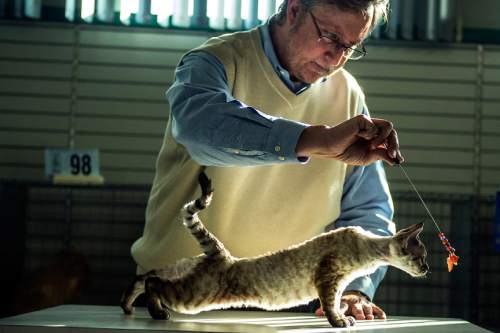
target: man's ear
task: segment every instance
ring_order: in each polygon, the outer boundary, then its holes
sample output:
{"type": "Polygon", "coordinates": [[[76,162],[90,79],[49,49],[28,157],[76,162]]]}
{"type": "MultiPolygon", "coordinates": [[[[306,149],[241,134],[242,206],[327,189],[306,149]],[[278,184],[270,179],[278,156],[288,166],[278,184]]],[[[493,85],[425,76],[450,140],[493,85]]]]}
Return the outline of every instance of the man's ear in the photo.
{"type": "Polygon", "coordinates": [[[287,11],[287,20],[291,26],[296,21],[300,11],[301,7],[301,5],[300,0],[288,0],[287,11]]]}

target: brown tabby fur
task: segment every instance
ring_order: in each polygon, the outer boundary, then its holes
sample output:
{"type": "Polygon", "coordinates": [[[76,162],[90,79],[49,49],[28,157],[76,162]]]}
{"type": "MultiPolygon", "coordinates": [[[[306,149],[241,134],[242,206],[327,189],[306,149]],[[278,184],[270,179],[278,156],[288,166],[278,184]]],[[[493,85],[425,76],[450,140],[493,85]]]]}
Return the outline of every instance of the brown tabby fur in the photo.
{"type": "Polygon", "coordinates": [[[302,243],[277,252],[251,258],[237,258],[232,256],[219,240],[207,230],[199,219],[198,213],[210,204],[213,192],[209,178],[202,172],[199,178],[203,196],[185,205],[182,211],[183,222],[199,243],[204,253],[198,256],[181,260],[169,267],[137,276],[122,296],[121,307],[126,314],[132,313],[132,305],[137,296],[145,292],[150,315],[155,319],[169,319],[170,315],[168,309],[179,312],[194,314],[203,311],[225,308],[250,306],[271,310],[283,309],[307,303],[319,297],[324,312],[330,324],[336,327],[343,327],[355,325],[354,318],[344,316],[340,311],[340,301],[342,293],[350,282],[356,278],[373,272],[380,266],[391,265],[401,269],[415,277],[424,276],[428,270],[426,262],[426,249],[417,236],[423,228],[423,223],[401,230],[394,236],[376,236],[357,227],[340,228],[320,235],[302,243]]]}

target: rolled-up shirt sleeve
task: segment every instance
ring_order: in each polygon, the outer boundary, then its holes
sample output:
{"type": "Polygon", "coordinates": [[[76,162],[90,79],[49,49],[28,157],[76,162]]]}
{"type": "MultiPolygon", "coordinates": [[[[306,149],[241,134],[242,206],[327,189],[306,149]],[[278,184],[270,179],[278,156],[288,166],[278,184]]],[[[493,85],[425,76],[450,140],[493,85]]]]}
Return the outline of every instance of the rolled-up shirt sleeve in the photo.
{"type": "MultiPolygon", "coordinates": [[[[395,234],[395,226],[392,220],[394,211],[392,199],[388,186],[384,169],[381,160],[367,166],[354,167],[351,173],[346,177],[341,204],[341,212],[339,218],[333,223],[326,227],[327,230],[349,226],[358,226],[377,235],[387,236],[395,234]]],[[[380,267],[372,274],[358,278],[349,284],[346,290],[358,290],[370,298],[373,299],[376,290],[386,273],[388,267],[380,267]]]]}
{"type": "MultiPolygon", "coordinates": [[[[341,211],[338,218],[326,227],[326,231],[341,227],[354,226],[358,226],[377,235],[386,236],[395,235],[395,225],[392,220],[394,212],[394,207],[382,161],[379,161],[366,166],[359,166],[353,167],[350,173],[346,177],[344,184],[341,205],[341,211]]],[[[375,292],[387,271],[387,267],[380,267],[372,274],[360,277],[351,282],[345,290],[356,290],[361,292],[373,300],[375,292]]],[[[368,109],[363,101],[360,105],[359,114],[369,115],[368,109]]]]}
{"type": "Polygon", "coordinates": [[[298,157],[294,151],[302,131],[309,125],[298,122],[268,115],[234,98],[229,91],[226,74],[223,66],[215,56],[202,51],[190,53],[183,58],[176,70],[175,81],[166,94],[171,109],[172,125],[172,135],[176,141],[185,146],[193,159],[203,165],[215,165],[220,166],[272,164],[277,163],[305,163],[309,159],[302,157],[298,157]]]}
{"type": "MultiPolygon", "coordinates": [[[[388,236],[395,234],[395,226],[392,220],[394,212],[394,207],[387,183],[385,172],[381,161],[379,161],[364,167],[354,167],[344,184],[344,189],[342,197],[341,211],[339,218],[333,223],[328,226],[327,230],[343,227],[352,226],[358,226],[377,235],[388,236]]],[[[345,290],[358,290],[373,300],[375,292],[387,271],[387,267],[380,267],[372,274],[360,277],[351,282],[345,290]]]]}

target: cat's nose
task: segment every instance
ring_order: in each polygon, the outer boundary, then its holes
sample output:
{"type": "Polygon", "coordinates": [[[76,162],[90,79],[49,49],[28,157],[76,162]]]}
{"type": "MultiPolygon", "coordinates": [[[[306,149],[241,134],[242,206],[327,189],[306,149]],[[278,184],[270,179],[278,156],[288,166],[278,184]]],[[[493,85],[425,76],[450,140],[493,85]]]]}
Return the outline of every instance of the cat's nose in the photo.
{"type": "Polygon", "coordinates": [[[428,272],[429,268],[429,265],[428,267],[427,263],[424,262],[422,266],[421,267],[421,271],[424,273],[428,272]]]}

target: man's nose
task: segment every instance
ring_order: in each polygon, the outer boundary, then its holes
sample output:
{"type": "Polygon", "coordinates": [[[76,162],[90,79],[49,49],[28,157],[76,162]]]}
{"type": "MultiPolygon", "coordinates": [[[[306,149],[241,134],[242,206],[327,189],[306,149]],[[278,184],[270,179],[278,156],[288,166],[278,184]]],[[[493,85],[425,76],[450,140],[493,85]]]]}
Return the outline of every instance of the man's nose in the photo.
{"type": "Polygon", "coordinates": [[[330,67],[336,67],[340,65],[344,57],[343,52],[343,50],[335,48],[336,49],[332,49],[325,52],[324,59],[326,63],[330,67]]]}

